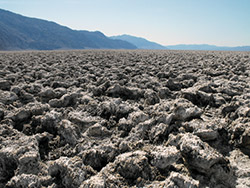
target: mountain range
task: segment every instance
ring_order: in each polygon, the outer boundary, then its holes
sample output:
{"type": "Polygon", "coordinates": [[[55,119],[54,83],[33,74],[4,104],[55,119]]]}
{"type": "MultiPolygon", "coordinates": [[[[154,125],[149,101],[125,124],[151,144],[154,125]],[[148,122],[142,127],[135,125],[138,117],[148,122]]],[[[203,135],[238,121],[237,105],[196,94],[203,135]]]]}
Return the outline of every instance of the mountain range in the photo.
{"type": "Polygon", "coordinates": [[[126,41],[134,45],[139,49],[160,49],[179,50],[201,50],[220,51],[250,51],[250,46],[243,46],[233,47],[219,46],[204,44],[186,44],[172,45],[164,46],[154,42],[152,42],[140,37],[137,37],[129,35],[121,35],[117,36],[113,36],[109,38],[114,39],[118,39],[126,41]]]}
{"type": "Polygon", "coordinates": [[[112,36],[109,38],[114,39],[118,39],[126,41],[134,45],[139,49],[166,49],[168,48],[157,43],[149,41],[143,38],[124,34],[125,35],[112,36]]]}
{"type": "Polygon", "coordinates": [[[68,49],[136,49],[136,47],[132,44],[122,40],[117,40],[111,39],[107,37],[102,33],[98,31],[94,32],[73,30],[69,28],[50,21],[27,17],[4,10],[0,9],[0,50],[26,50],[30,49],[41,50],[68,49]]]}
{"type": "Polygon", "coordinates": [[[250,46],[241,46],[233,47],[219,46],[204,44],[180,44],[178,45],[172,45],[166,46],[168,49],[173,50],[202,50],[219,51],[250,51],[250,46]]]}
{"type": "Polygon", "coordinates": [[[167,49],[172,50],[210,50],[217,51],[215,50],[232,51],[250,51],[250,46],[226,47],[204,44],[199,44],[189,45],[185,44],[164,46],[155,42],[149,41],[146,39],[129,35],[121,35],[108,37],[99,31],[92,32],[84,30],[74,30],[50,21],[34,18],[26,17],[6,10],[0,9],[0,50],[46,50],[69,49],[159,49],[163,50],[167,49]]]}

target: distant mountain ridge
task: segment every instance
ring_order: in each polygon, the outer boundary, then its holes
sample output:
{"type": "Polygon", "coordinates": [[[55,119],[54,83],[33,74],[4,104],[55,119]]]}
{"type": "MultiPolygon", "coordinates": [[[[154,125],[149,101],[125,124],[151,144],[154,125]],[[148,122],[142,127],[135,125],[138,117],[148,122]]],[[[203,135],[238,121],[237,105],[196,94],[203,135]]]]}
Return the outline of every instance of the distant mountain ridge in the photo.
{"type": "Polygon", "coordinates": [[[232,47],[220,46],[204,44],[188,44],[170,45],[164,46],[160,44],[153,42],[149,41],[146,39],[140,37],[130,36],[132,35],[123,34],[125,35],[112,36],[109,38],[114,39],[118,39],[126,41],[134,45],[139,49],[160,49],[165,50],[163,49],[176,50],[198,50],[217,51],[250,51],[250,46],[242,46],[232,47]]]}
{"type": "Polygon", "coordinates": [[[27,50],[31,49],[40,50],[68,49],[136,49],[136,46],[125,41],[119,40],[114,40],[107,37],[102,33],[98,31],[94,32],[84,31],[79,31],[73,30],[67,27],[59,25],[57,23],[35,18],[30,18],[1,9],[0,10],[0,50],[27,50]]]}
{"type": "Polygon", "coordinates": [[[220,46],[204,44],[180,44],[178,45],[170,45],[166,46],[168,49],[173,50],[202,50],[219,51],[250,51],[250,46],[242,46],[232,47],[220,46]]]}
{"type": "Polygon", "coordinates": [[[139,37],[137,37],[125,34],[124,35],[112,36],[109,38],[113,39],[118,39],[126,41],[134,45],[139,49],[166,49],[168,48],[157,43],[149,41],[147,39],[139,37]]]}

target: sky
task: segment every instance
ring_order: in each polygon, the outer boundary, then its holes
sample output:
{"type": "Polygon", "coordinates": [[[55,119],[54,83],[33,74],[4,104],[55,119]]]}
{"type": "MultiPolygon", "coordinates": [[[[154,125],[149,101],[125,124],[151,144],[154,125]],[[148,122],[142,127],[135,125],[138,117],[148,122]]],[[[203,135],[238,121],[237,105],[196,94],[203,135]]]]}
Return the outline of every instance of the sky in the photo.
{"type": "Polygon", "coordinates": [[[127,34],[145,38],[163,45],[188,44],[208,44],[222,46],[237,46],[250,45],[250,0],[0,0],[0,8],[27,16],[49,20],[74,29],[79,30],[100,31],[109,36],[127,34]]]}

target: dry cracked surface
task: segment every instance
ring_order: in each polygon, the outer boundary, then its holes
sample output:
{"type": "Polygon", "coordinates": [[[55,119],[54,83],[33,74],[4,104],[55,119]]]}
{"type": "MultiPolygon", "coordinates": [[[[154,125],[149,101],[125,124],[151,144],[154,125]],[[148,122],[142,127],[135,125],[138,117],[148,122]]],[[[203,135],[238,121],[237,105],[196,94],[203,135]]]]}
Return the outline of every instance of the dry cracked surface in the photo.
{"type": "Polygon", "coordinates": [[[178,187],[182,188],[209,187],[250,187],[250,53],[244,52],[148,51],[115,51],[101,50],[95,51],[85,51],[23,52],[0,52],[0,187],[13,188],[31,187],[70,188],[141,187],[178,187]]]}

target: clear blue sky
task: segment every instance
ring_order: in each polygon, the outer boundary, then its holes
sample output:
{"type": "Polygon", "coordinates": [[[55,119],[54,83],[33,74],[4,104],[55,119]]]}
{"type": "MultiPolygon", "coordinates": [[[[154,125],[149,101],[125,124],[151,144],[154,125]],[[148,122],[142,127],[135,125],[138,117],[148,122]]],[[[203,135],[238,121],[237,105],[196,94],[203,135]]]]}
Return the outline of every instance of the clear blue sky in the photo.
{"type": "Polygon", "coordinates": [[[143,37],[149,40],[157,42],[164,45],[181,44],[212,44],[222,46],[233,46],[250,45],[250,0],[0,0],[0,8],[15,12],[27,16],[50,20],[77,30],[87,30],[94,31],[99,30],[108,36],[126,34],[143,37]]]}

